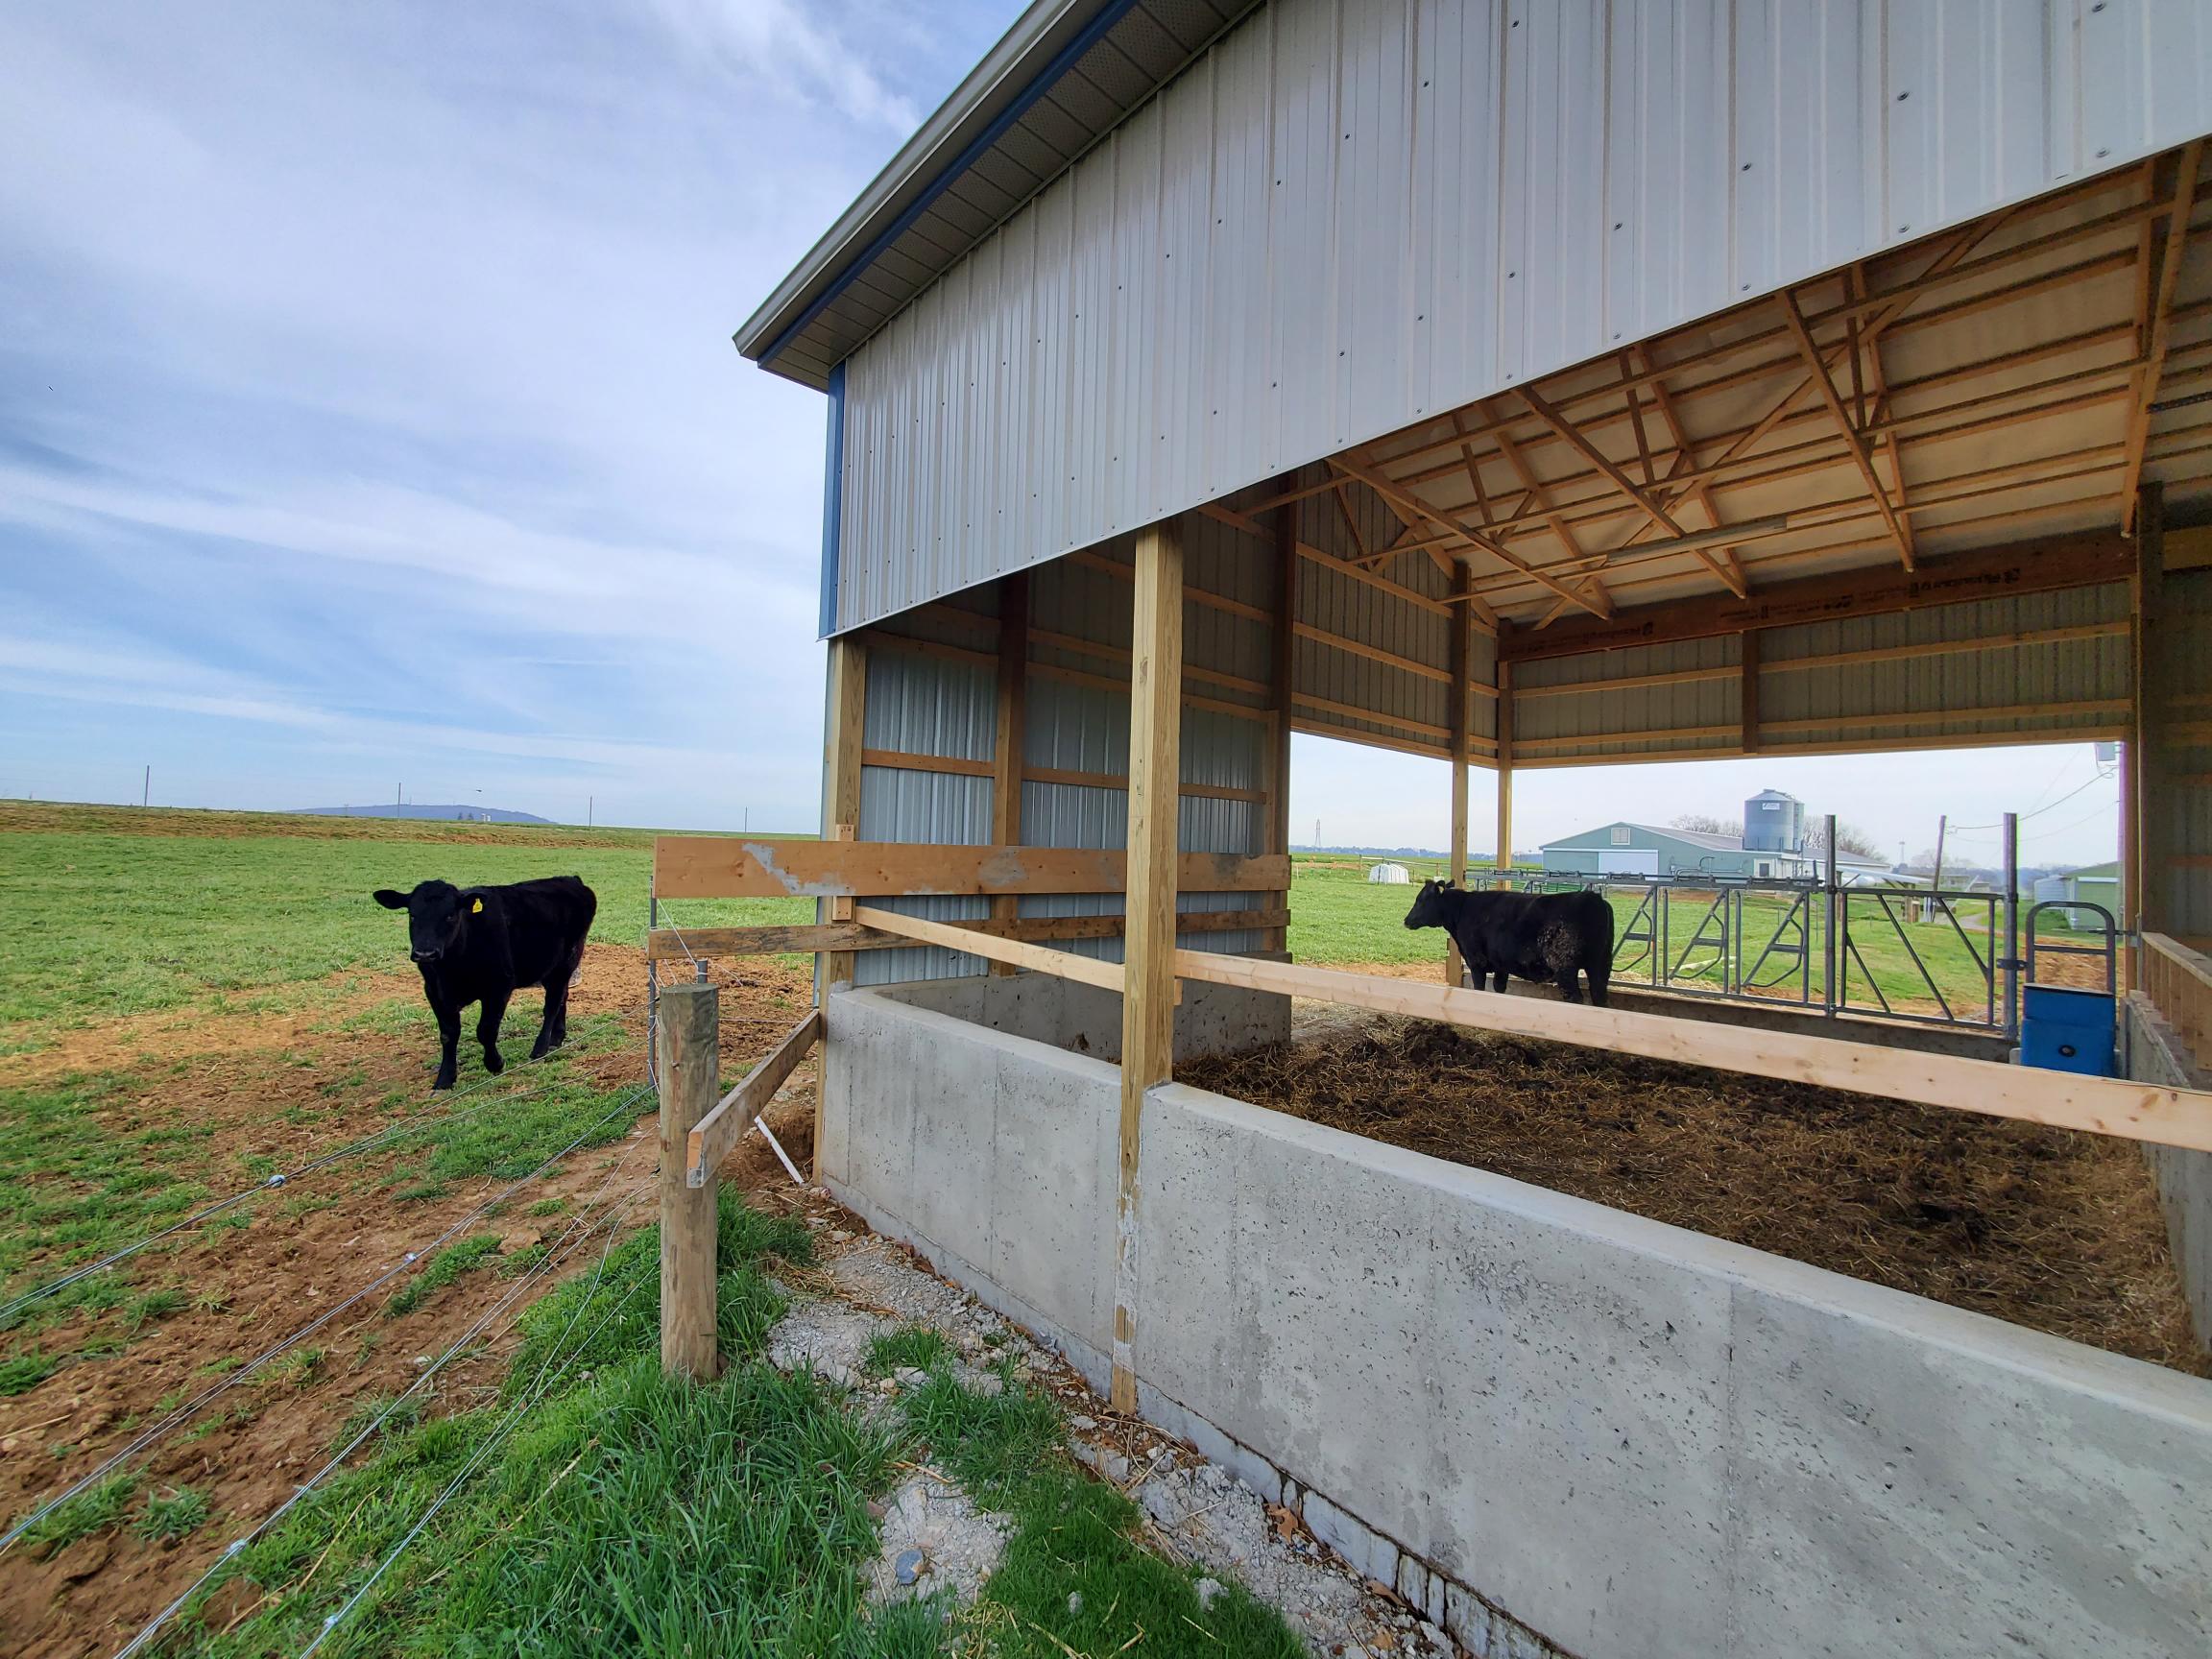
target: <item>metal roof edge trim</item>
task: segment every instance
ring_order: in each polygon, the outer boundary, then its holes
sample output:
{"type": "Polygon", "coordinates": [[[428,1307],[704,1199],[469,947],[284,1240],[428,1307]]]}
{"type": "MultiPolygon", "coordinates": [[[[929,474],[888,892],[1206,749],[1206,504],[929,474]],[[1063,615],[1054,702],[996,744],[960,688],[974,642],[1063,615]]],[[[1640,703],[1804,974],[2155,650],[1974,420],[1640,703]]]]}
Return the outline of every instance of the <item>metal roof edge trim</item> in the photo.
{"type": "Polygon", "coordinates": [[[1101,36],[1138,4],[1138,0],[1108,0],[1055,51],[1051,41],[1080,13],[1098,0],[1038,0],[1008,32],[733,336],[740,354],[764,365],[782,351],[856,276],[876,259],[1101,36]],[[995,113],[987,113],[998,96],[1047,49],[1051,55],[995,113]],[[963,127],[980,118],[984,124],[949,162],[938,160],[959,139],[963,127]],[[887,211],[896,215],[857,254],[852,249],[887,211]],[[787,323],[793,306],[803,306],[787,323]]]}

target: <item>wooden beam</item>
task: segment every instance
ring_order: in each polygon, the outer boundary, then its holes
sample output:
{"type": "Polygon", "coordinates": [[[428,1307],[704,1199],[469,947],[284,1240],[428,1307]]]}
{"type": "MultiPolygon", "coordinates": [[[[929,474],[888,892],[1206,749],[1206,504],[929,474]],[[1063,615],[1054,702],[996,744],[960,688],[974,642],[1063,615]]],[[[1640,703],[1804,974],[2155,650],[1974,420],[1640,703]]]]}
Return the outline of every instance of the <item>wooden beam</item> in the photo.
{"type": "Polygon", "coordinates": [[[659,1091],[660,1320],[661,1363],[665,1373],[705,1382],[720,1372],[715,1307],[717,1195],[687,1182],[683,1153],[694,1125],[709,1113],[718,1094],[718,992],[710,983],[679,983],[661,990],[656,1026],[659,1091]]]}
{"type": "MultiPolygon", "coordinates": [[[[791,953],[810,954],[827,950],[861,950],[908,948],[909,940],[851,922],[845,924],[656,929],[648,933],[646,951],[649,961],[669,962],[791,953]]],[[[1035,944],[1121,937],[1125,919],[1118,914],[1099,915],[1022,917],[1011,921],[973,920],[942,924],[968,933],[1035,944]]],[[[1176,928],[1179,935],[1279,929],[1286,926],[1289,912],[1278,906],[1231,910],[1177,911],[1176,928]]]]}
{"type": "Polygon", "coordinates": [[[1137,541],[1129,766],[1128,854],[1118,1157],[1118,1190],[1110,1398],[1116,1411],[1137,1410],[1137,1295],[1141,1233],[1141,1121],[1145,1094],[1172,1074],[1178,813],[1173,787],[1179,772],[1180,711],[1176,702],[1183,654],[1183,548],[1173,520],[1142,533],[1137,541]]]}
{"type": "MultiPolygon", "coordinates": [[[[1664,378],[1653,373],[1649,381],[1655,407],[1679,456],[1694,469],[1697,457],[1664,378]]],[[[1723,544],[1714,556],[1725,585],[1741,598],[1749,590],[1741,565],[1731,546],[1723,544]]],[[[1715,529],[1721,527],[1723,521],[1709,484],[1701,476],[1691,485],[1690,495],[1715,529]]],[[[1647,349],[1639,346],[1633,353],[1636,367],[1650,372],[1654,360],[1647,349]]],[[[1628,397],[1638,396],[1631,386],[1628,397]]]]}
{"type": "MultiPolygon", "coordinates": [[[[862,637],[848,635],[831,639],[829,647],[824,798],[821,834],[833,842],[844,826],[848,834],[859,823],[864,745],[864,720],[868,646],[862,637]]],[[[815,996],[819,1004],[832,986],[854,983],[854,960],[851,952],[828,952],[817,958],[815,996]]],[[[817,923],[827,924],[839,919],[833,896],[826,895],[817,902],[817,923]]],[[[685,897],[679,888],[664,886],[656,889],[664,897],[685,897]]],[[[661,872],[658,843],[655,861],[657,883],[670,878],[661,872]]]]}
{"type": "MultiPolygon", "coordinates": [[[[1651,493],[1634,481],[1530,385],[1521,389],[1521,397],[1537,418],[1603,474],[1648,520],[1692,552],[1722,582],[1741,594],[1740,577],[1731,582],[1731,572],[1653,497],[1651,493]]],[[[1501,445],[1510,442],[1501,433],[1501,445]]],[[[1722,528],[1716,517],[1714,528],[1722,528]]],[[[1641,436],[1640,416],[1636,427],[1641,436]]]]}
{"type": "MultiPolygon", "coordinates": [[[[1118,850],[936,845],[915,843],[769,841],[722,836],[661,836],[655,842],[656,889],[661,898],[811,897],[1023,893],[1108,893],[1125,890],[1125,856],[1118,850]]],[[[1284,856],[1192,853],[1181,855],[1180,886],[1192,891],[1273,891],[1288,886],[1288,862],[1284,856]]]]}
{"type": "Polygon", "coordinates": [[[2135,567],[2131,544],[2108,530],[2055,536],[1929,561],[1918,571],[1854,571],[1812,577],[1762,588],[1746,599],[1704,597],[1625,612],[1609,621],[1569,619],[1541,635],[1516,629],[1501,639],[1501,655],[1523,661],[1740,633],[1747,627],[1771,627],[1896,612],[1989,597],[2128,581],[2135,567]]]}
{"type": "MultiPolygon", "coordinates": [[[[1886,374],[1880,339],[1878,334],[1864,343],[1864,375],[1874,402],[1871,415],[1866,412],[1866,390],[1860,392],[1858,426],[1863,432],[1873,419],[1883,422],[1878,442],[1889,466],[1890,483],[1912,558],[1917,560],[1917,548],[1912,540],[1911,513],[1902,460],[1897,422],[1889,418],[1893,407],[1886,374]]],[[[1852,317],[1852,363],[1855,379],[1860,375],[1862,359],[1858,318],[1852,317]]],[[[1852,266],[1852,298],[1863,298],[1863,267],[1862,263],[1852,266]]]]}
{"type": "MultiPolygon", "coordinates": [[[[1450,679],[1447,690],[1450,756],[1449,819],[1447,878],[1455,882],[1464,880],[1468,856],[1470,729],[1473,700],[1469,690],[1471,639],[1464,612],[1449,624],[1448,649],[1450,679]]],[[[1445,982],[1456,986],[1463,981],[1463,960],[1456,943],[1446,930],[1445,982]]],[[[1454,571],[1455,591],[1462,590],[1468,585],[1470,574],[1462,565],[1454,571]]]]}
{"type": "Polygon", "coordinates": [[[1747,628],[1740,637],[1740,743],[1746,755],[1758,752],[1761,725],[1761,706],[1760,689],[1761,664],[1760,630],[1747,628]]]}
{"type": "Polygon", "coordinates": [[[1180,951],[1175,969],[1184,977],[1691,1065],[2156,1143],[2212,1151],[2212,1094],[1815,1037],[1808,1037],[1569,1003],[1204,952],[1180,951]]]}
{"type": "MultiPolygon", "coordinates": [[[[1022,805],[1029,623],[1029,573],[1023,570],[1002,578],[998,586],[999,613],[994,743],[992,820],[992,841],[1000,845],[1018,845],[1024,841],[1022,805]]],[[[990,911],[995,922],[1011,923],[1019,914],[1019,897],[1012,894],[994,895],[990,911]]],[[[989,971],[999,977],[1015,972],[1010,966],[994,963],[989,971]]]]}
{"type": "MultiPolygon", "coordinates": [[[[1312,551],[1302,546],[1296,535],[1297,509],[1287,503],[1276,510],[1272,525],[1275,585],[1275,623],[1270,636],[1270,700],[1277,718],[1267,743],[1267,800],[1261,845],[1265,853],[1288,859],[1290,837],[1291,742],[1301,559],[1312,551]]],[[[1286,915],[1283,926],[1268,932],[1266,949],[1279,952],[1287,950],[1287,912],[1291,896],[1286,885],[1275,901],[1286,915]]],[[[1356,580],[1396,586],[1362,570],[1356,580]]]]}
{"type": "Polygon", "coordinates": [[[810,1009],[778,1046],[689,1130],[685,1146],[685,1180],[690,1189],[705,1188],[719,1166],[750,1129],[795,1069],[812,1049],[824,1029],[821,1009],[810,1009]]]}
{"type": "Polygon", "coordinates": [[[2176,736],[2170,704],[2174,688],[2174,629],[2170,615],[2164,562],[2164,488],[2155,482],[2143,486],[2135,514],[2133,592],[2136,642],[2130,699],[2134,737],[2132,781],[2136,792],[2134,819],[2138,856],[2135,888],[2137,932],[2170,932],[2178,922],[2172,905],[2176,813],[2164,774],[2173,766],[2176,736]]]}
{"type": "MultiPolygon", "coordinates": [[[[1562,516],[1554,510],[1550,494],[1535,475],[1521,449],[1501,422],[1493,432],[1493,439],[1538,512],[1569,559],[1578,563],[1588,562],[1591,557],[1562,516]]],[[[1602,585],[1593,576],[1586,585],[1597,600],[1594,606],[1587,600],[1580,601],[1583,609],[1596,611],[1600,614],[1609,614],[1613,608],[1602,585]]],[[[1554,589],[1563,600],[1575,600],[1575,594],[1563,584],[1554,589]]]]}
{"type": "Polygon", "coordinates": [[[1890,533],[1903,567],[1909,571],[1915,567],[1916,556],[1910,528],[1900,517],[1867,454],[1864,440],[1851,422],[1817,346],[1814,342],[1794,295],[1786,287],[1777,296],[1789,326],[1807,363],[1812,383],[1844,439],[1851,459],[1890,533]]]}
{"type": "Polygon", "coordinates": [[[2127,437],[2127,458],[2119,492],[2124,531],[2132,532],[2136,523],[2139,489],[2152,411],[2171,342],[2173,301],[2182,264],[2203,141],[2200,137],[2182,147],[2171,215],[2167,222],[2157,287],[2151,305],[2150,335],[2144,350],[2127,437]]]}
{"type": "Polygon", "coordinates": [[[864,925],[918,944],[926,944],[1070,979],[1118,993],[1123,990],[1123,968],[1119,965],[946,922],[931,921],[863,904],[855,909],[855,919],[864,925]]]}
{"type": "Polygon", "coordinates": [[[1353,459],[1333,456],[1328,464],[1367,484],[1387,501],[1391,501],[1455,534],[1464,546],[1483,552],[1551,589],[1576,606],[1601,617],[1610,612],[1601,590],[1594,597],[1579,593],[1508,550],[1491,538],[1477,533],[1445,513],[1430,505],[1379,471],[1353,459]]]}
{"type": "Polygon", "coordinates": [[[995,760],[868,748],[861,751],[861,763],[867,767],[926,772],[930,774],[991,779],[995,777],[997,769],[995,760]]]}
{"type": "Polygon", "coordinates": [[[1496,724],[1496,810],[1494,866],[1499,874],[1499,885],[1505,885],[1512,866],[1512,777],[1516,756],[1514,666],[1510,660],[1501,655],[1494,669],[1497,688],[1496,724]]]}

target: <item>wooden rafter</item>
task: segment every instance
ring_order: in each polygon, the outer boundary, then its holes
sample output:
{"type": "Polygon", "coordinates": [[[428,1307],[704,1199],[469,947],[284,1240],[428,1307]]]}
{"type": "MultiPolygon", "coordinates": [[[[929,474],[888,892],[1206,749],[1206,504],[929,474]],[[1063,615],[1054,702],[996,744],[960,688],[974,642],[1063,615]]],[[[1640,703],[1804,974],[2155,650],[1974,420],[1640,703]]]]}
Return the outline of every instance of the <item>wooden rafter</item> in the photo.
{"type": "MultiPolygon", "coordinates": [[[[1682,462],[1695,470],[1695,452],[1663,376],[1652,373],[1648,382],[1653,393],[1654,405],[1682,462]]],[[[1723,581],[1736,595],[1743,598],[1749,589],[1740,563],[1732,547],[1724,545],[1715,548],[1714,556],[1719,563],[1723,581]]],[[[1708,482],[1700,476],[1691,484],[1690,495],[1713,527],[1719,528],[1723,521],[1708,482]]],[[[1638,368],[1648,373],[1654,366],[1648,349],[1639,346],[1633,354],[1638,368]]]]}
{"type": "MultiPolygon", "coordinates": [[[[1583,456],[1655,524],[1678,541],[1691,535],[1656,499],[1653,493],[1638,484],[1531,387],[1525,387],[1520,394],[1536,418],[1583,456]]],[[[1691,546],[1691,550],[1709,570],[1741,596],[1743,591],[1741,575],[1736,575],[1704,546],[1691,546]]]]}
{"type": "Polygon", "coordinates": [[[2123,530],[2132,533],[2152,411],[2171,342],[2173,299],[2178,280],[2203,144],[2200,138],[2182,148],[2156,290],[2150,306],[2150,335],[2143,351],[2127,437],[2127,458],[2119,487],[2123,530]]]}
{"type": "Polygon", "coordinates": [[[1358,562],[1363,564],[1372,556],[1350,502],[1347,489],[1343,479],[1337,479],[1334,494],[1338,510],[1358,555],[1358,562]]]}
{"type": "MultiPolygon", "coordinates": [[[[1863,373],[1859,351],[1855,348],[1852,359],[1860,414],[1858,424],[1863,433],[1874,421],[1882,423],[1878,443],[1888,464],[1891,487],[1907,539],[1908,569],[1919,555],[1913,540],[1907,485],[1902,461],[1898,433],[1883,363],[1879,335],[1864,340],[1863,373]],[[1867,399],[1870,395],[1872,414],[1869,418],[1867,399]]],[[[1860,266],[1853,266],[1853,288],[1863,286],[1863,274],[1860,266]]]]}
{"type": "MultiPolygon", "coordinates": [[[[1527,492],[1529,498],[1572,562],[1586,567],[1599,561],[1579,541],[1564,517],[1552,511],[1549,494],[1534,474],[1524,454],[1502,421],[1495,421],[1492,432],[1493,440],[1527,492]]],[[[1603,613],[1610,613],[1612,604],[1600,581],[1592,576],[1586,585],[1603,601],[1603,613]]],[[[1563,600],[1574,597],[1571,592],[1557,589],[1563,600]]]]}
{"type": "Polygon", "coordinates": [[[1914,568],[1915,556],[1910,531],[1900,517],[1868,456],[1865,441],[1855,428],[1836,388],[1827,364],[1813,338],[1794,295],[1786,288],[1777,296],[1787,322],[1809,367],[1809,377],[1845,440],[1851,459],[1888,529],[1905,569],[1914,568]]]}
{"type": "Polygon", "coordinates": [[[1465,546],[1490,556],[1599,617],[1611,614],[1611,605],[1601,587],[1593,583],[1594,594],[1580,594],[1546,571],[1520,558],[1489,536],[1434,508],[1378,470],[1352,457],[1332,457],[1329,465],[1366,484],[1382,498],[1436,524],[1465,546]]]}

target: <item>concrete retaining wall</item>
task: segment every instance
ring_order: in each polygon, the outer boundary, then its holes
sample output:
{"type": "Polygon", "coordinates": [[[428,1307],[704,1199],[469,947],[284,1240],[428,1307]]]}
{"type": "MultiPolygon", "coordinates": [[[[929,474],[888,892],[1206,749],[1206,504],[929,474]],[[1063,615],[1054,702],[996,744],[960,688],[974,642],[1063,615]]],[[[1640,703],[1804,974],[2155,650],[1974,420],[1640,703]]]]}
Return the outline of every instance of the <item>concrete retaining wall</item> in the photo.
{"type": "MultiPolygon", "coordinates": [[[[964,975],[879,987],[878,994],[972,1023],[1118,1064],[1123,1001],[1117,993],[1047,974],[1024,972],[1011,976],[964,975]]],[[[1174,1031],[1174,1057],[1179,1061],[1237,1054],[1290,1039],[1291,999],[1279,995],[1196,981],[1181,981],[1174,1031]]]]}
{"type": "MultiPolygon", "coordinates": [[[[2145,1150],[2158,1187],[2172,1250],[2199,1340],[2212,1349],[2212,1153],[2176,1147],[2149,1146],[2145,1150]]],[[[2212,1079],[2196,1066],[2179,1038],[2146,996],[2131,992],[2125,1001],[2122,1039],[2128,1075],[2137,1080],[2194,1089],[2212,1089],[2212,1079]]]]}
{"type": "MultiPolygon", "coordinates": [[[[2212,1383],[1172,1084],[1152,1093],[1144,1116],[1137,1355],[1142,1409],[1301,1510],[1313,1530],[1429,1610],[1477,1653],[1626,1655],[2172,1655],[2212,1647],[2212,1383]]],[[[1113,1067],[865,992],[831,998],[819,1160],[833,1191],[1102,1377],[1111,1318],[1118,1073],[1113,1067]]]]}

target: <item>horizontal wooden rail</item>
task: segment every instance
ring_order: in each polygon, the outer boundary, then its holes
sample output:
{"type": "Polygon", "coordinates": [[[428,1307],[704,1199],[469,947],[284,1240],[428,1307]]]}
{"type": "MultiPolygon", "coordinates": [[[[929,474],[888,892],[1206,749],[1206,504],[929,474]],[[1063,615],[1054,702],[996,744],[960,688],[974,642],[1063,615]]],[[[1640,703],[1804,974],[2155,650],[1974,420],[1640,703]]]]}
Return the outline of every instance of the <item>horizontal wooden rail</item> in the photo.
{"type": "Polygon", "coordinates": [[[1183,977],[1310,998],[1867,1094],[2212,1152],[2212,1094],[1818,1038],[1804,1037],[1517,997],[1199,951],[1177,950],[1175,971],[1183,977]]]}
{"type": "Polygon", "coordinates": [[[780,1088],[818,1041],[823,1031],[822,1013],[811,1008],[777,1047],[689,1130],[685,1149],[685,1184],[694,1189],[705,1187],[710,1175],[765,1109],[780,1088]]]}
{"type": "Polygon", "coordinates": [[[870,906],[856,906],[854,920],[916,943],[933,945],[1089,984],[1119,994],[1124,986],[1122,966],[1043,946],[997,937],[952,924],[928,921],[870,906]]]}
{"type": "MultiPolygon", "coordinates": [[[[853,923],[728,927],[660,928],[648,933],[646,950],[649,961],[668,962],[770,954],[809,954],[911,947],[911,940],[853,923]]],[[[958,921],[947,924],[969,931],[1027,942],[1039,942],[1120,937],[1126,919],[1118,914],[958,921]]],[[[1177,918],[1178,933],[1205,933],[1286,927],[1290,912],[1280,908],[1181,912],[1177,918]]]]}
{"type": "MultiPolygon", "coordinates": [[[[856,841],[772,841],[740,837],[661,836],[655,841],[654,890],[662,899],[711,898],[1117,893],[1125,890],[1125,856],[1119,850],[1083,850],[999,846],[958,846],[856,841]]],[[[1184,854],[1180,860],[1179,888],[1190,892],[1256,892],[1286,890],[1290,884],[1288,856],[1184,854]]]]}

